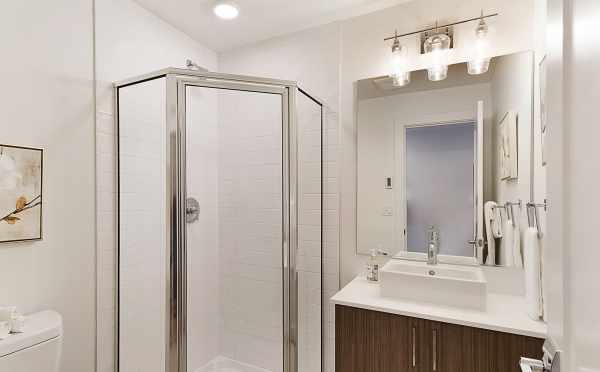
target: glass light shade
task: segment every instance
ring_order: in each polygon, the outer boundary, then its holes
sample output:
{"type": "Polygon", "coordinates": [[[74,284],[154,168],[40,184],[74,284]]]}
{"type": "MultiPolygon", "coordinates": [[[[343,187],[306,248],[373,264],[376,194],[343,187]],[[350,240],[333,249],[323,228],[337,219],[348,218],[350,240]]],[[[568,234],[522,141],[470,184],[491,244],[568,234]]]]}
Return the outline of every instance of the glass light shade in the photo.
{"type": "Polygon", "coordinates": [[[485,73],[488,71],[491,58],[480,58],[482,59],[477,59],[469,61],[468,62],[467,70],[468,74],[473,75],[477,75],[485,73]]]}
{"type": "Polygon", "coordinates": [[[391,71],[393,72],[389,75],[393,78],[393,85],[399,87],[407,85],[410,83],[410,71],[408,71],[408,61],[406,49],[395,42],[392,48],[391,71]]]}
{"type": "Polygon", "coordinates": [[[427,38],[424,44],[424,49],[429,59],[428,79],[432,81],[440,81],[446,79],[448,68],[448,51],[450,47],[450,37],[445,34],[437,34],[427,38]]]}
{"type": "Polygon", "coordinates": [[[410,72],[403,72],[403,73],[391,76],[393,80],[392,81],[393,86],[398,87],[407,86],[410,82],[410,72]]]}
{"type": "Polygon", "coordinates": [[[439,66],[430,67],[428,70],[428,79],[431,81],[441,81],[447,78],[448,69],[448,65],[437,65],[439,66]]]}
{"type": "Polygon", "coordinates": [[[487,37],[488,31],[487,26],[483,20],[481,20],[476,30],[476,38],[473,47],[472,55],[468,63],[467,72],[471,75],[476,75],[485,73],[488,71],[490,62],[489,42],[487,37]]]}

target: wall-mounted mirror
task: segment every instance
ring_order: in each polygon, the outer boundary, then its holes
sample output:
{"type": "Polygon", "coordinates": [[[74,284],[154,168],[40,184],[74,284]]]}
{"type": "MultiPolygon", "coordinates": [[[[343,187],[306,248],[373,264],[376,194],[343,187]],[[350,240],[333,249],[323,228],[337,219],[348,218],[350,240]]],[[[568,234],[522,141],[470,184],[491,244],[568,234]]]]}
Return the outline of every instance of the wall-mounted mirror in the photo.
{"type": "Polygon", "coordinates": [[[357,159],[357,254],[367,254],[374,249],[395,258],[426,259],[429,230],[433,225],[439,234],[439,262],[474,264],[483,261],[497,265],[513,265],[506,261],[504,251],[514,248],[498,237],[486,233],[486,222],[488,214],[496,217],[491,223],[500,226],[509,219],[516,220],[515,226],[527,224],[525,208],[503,208],[506,202],[528,201],[531,190],[531,169],[533,97],[533,52],[523,52],[494,58],[488,72],[480,75],[468,75],[466,63],[450,65],[447,80],[435,82],[427,80],[427,70],[412,72],[413,81],[408,86],[395,87],[390,77],[378,77],[357,81],[358,154],[357,159]],[[497,202],[492,214],[484,210],[492,204],[487,201],[497,202]]]}

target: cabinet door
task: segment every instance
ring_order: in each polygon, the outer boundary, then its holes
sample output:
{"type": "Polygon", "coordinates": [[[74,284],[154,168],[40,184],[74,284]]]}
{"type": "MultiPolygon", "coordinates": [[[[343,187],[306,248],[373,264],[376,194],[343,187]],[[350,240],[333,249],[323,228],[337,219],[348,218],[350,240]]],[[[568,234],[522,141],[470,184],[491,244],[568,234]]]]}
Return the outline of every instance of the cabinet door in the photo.
{"type": "Polygon", "coordinates": [[[438,372],[519,372],[520,368],[518,364],[521,356],[540,359],[543,353],[542,348],[543,340],[530,337],[469,327],[445,323],[441,323],[440,342],[438,372]]]}
{"type": "Polygon", "coordinates": [[[520,372],[518,364],[521,356],[541,359],[543,340],[535,338],[451,324],[441,323],[441,343],[439,367],[437,372],[520,372]]]}
{"type": "Polygon", "coordinates": [[[380,372],[408,372],[409,358],[406,340],[407,339],[409,318],[391,314],[376,312],[372,312],[374,326],[372,336],[374,349],[372,354],[373,358],[373,371],[380,372]]]}
{"type": "Polygon", "coordinates": [[[336,305],[336,329],[335,346],[336,350],[335,363],[337,372],[408,372],[409,359],[407,350],[408,318],[401,316],[336,305]]]}
{"type": "Polygon", "coordinates": [[[474,329],[474,344],[475,366],[475,371],[504,372],[520,372],[519,361],[521,356],[537,359],[541,359],[543,355],[542,347],[543,343],[543,339],[481,329],[474,329]]]}
{"type": "Polygon", "coordinates": [[[475,334],[478,329],[452,324],[442,323],[441,325],[438,372],[479,372],[488,370],[478,370],[475,366],[475,334]]]}
{"type": "Polygon", "coordinates": [[[442,353],[442,347],[441,343],[442,338],[441,323],[422,319],[411,319],[412,324],[411,329],[411,346],[410,351],[412,360],[410,365],[413,372],[439,372],[442,353]]]}
{"type": "Polygon", "coordinates": [[[409,372],[427,372],[431,371],[432,364],[431,362],[432,358],[431,325],[434,323],[423,319],[413,318],[409,318],[408,323],[409,326],[407,338],[409,362],[409,372]]]}
{"type": "Polygon", "coordinates": [[[371,336],[372,332],[372,322],[370,322],[373,312],[366,310],[336,305],[335,310],[335,368],[337,372],[364,372],[372,371],[370,364],[371,356],[374,349],[371,336]]]}

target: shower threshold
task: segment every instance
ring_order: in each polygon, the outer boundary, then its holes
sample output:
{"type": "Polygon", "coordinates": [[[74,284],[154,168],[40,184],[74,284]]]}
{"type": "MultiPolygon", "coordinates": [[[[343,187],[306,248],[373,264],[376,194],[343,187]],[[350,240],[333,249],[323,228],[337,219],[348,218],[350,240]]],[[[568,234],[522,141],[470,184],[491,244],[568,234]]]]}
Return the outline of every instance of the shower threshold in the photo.
{"type": "Polygon", "coordinates": [[[232,359],[222,356],[217,356],[195,372],[273,372],[266,369],[232,359]]]}

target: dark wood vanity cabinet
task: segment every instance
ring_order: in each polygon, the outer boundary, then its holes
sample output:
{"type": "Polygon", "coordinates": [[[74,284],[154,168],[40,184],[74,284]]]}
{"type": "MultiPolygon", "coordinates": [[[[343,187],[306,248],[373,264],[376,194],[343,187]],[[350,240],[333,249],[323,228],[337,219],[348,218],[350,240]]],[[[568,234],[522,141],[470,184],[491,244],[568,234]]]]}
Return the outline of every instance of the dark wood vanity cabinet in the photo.
{"type": "Polygon", "coordinates": [[[521,356],[539,359],[542,357],[542,339],[408,317],[351,307],[336,305],[335,316],[335,358],[336,372],[516,372],[520,371],[518,363],[521,356]]]}

